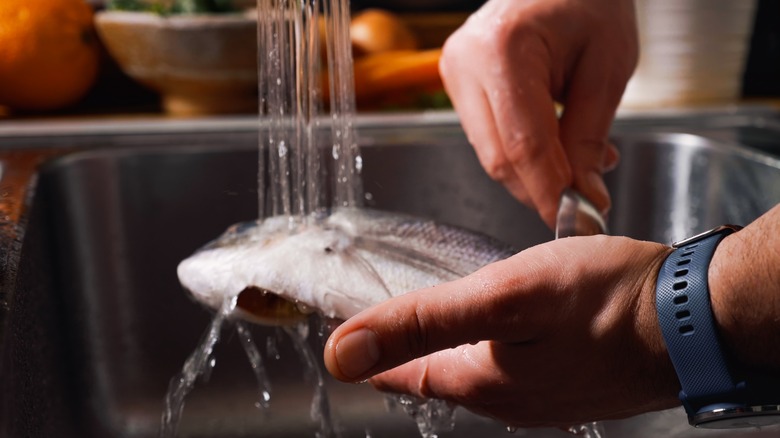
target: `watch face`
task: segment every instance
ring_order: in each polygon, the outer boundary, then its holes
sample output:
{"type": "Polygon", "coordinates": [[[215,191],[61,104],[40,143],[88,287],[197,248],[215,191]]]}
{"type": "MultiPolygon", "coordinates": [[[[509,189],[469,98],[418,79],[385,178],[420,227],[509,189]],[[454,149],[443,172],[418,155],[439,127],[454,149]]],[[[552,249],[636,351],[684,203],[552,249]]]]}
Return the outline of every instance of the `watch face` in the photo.
{"type": "Polygon", "coordinates": [[[771,405],[767,406],[755,406],[746,408],[730,409],[721,409],[705,412],[700,412],[690,419],[692,424],[698,428],[715,429],[757,428],[780,424],[780,405],[771,405]]]}

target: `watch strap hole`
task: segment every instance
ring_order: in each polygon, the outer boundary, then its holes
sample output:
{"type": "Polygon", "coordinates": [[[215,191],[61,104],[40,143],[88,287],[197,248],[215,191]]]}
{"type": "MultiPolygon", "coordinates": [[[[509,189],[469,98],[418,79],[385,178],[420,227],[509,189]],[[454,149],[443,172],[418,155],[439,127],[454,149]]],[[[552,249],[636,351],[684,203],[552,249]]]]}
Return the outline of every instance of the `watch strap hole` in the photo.
{"type": "Polygon", "coordinates": [[[688,285],[688,282],[683,280],[684,281],[679,281],[674,283],[673,286],[673,290],[678,291],[685,289],[688,285]]]}
{"type": "Polygon", "coordinates": [[[678,267],[679,266],[683,266],[687,265],[692,261],[689,259],[684,259],[677,262],[678,267]]]}
{"type": "Polygon", "coordinates": [[[691,325],[684,325],[680,327],[679,328],[679,332],[684,336],[688,336],[694,333],[694,327],[691,325]]]}
{"type": "Polygon", "coordinates": [[[683,310],[675,313],[675,316],[678,320],[683,321],[689,319],[690,319],[691,314],[689,310],[683,310]]]}
{"type": "Polygon", "coordinates": [[[675,296],[673,299],[673,303],[677,305],[679,305],[684,304],[688,302],[688,296],[686,295],[678,295],[680,296],[675,296]]]}
{"type": "Polygon", "coordinates": [[[681,277],[687,275],[689,271],[687,270],[689,269],[681,269],[676,271],[675,270],[674,276],[677,277],[681,277]]]}

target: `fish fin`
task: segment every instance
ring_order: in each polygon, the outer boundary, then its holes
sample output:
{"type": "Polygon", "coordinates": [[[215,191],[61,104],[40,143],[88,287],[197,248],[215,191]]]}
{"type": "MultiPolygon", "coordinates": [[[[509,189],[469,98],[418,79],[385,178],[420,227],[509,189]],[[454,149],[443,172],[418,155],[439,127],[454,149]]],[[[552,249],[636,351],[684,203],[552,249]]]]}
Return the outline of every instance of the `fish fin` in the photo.
{"type": "Polygon", "coordinates": [[[371,263],[358,253],[355,249],[345,251],[345,255],[349,258],[346,259],[356,264],[367,278],[386,293],[384,294],[389,298],[393,297],[386,283],[371,263]]]}
{"type": "Polygon", "coordinates": [[[354,243],[357,248],[383,255],[393,260],[396,260],[432,275],[444,281],[448,281],[463,277],[471,272],[461,272],[453,267],[447,266],[445,262],[430,256],[420,251],[392,243],[372,238],[359,237],[355,239],[354,243]]]}
{"type": "MultiPolygon", "coordinates": [[[[319,285],[324,301],[338,297],[335,302],[340,302],[342,307],[347,302],[352,308],[352,314],[378,303],[378,300],[360,298],[350,291],[344,289],[344,284],[354,284],[355,278],[366,289],[380,292],[385,295],[380,301],[393,296],[387,284],[371,262],[359,253],[359,248],[347,246],[342,248],[332,249],[330,251],[338,251],[338,258],[341,266],[333,266],[334,270],[327,283],[319,285]],[[350,276],[353,281],[343,282],[344,276],[350,276]]],[[[340,317],[346,318],[351,315],[341,314],[340,317]]]]}

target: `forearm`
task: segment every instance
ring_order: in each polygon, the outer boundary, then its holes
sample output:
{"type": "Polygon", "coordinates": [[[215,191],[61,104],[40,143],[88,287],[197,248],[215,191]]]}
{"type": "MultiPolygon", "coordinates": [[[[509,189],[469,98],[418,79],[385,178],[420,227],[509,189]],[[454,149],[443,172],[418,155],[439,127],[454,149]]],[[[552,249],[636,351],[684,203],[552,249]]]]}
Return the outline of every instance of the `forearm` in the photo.
{"type": "Polygon", "coordinates": [[[758,369],[780,376],[780,203],[771,210],[742,230],[724,239],[718,247],[713,257],[708,274],[713,310],[723,341],[739,365],[751,369],[758,369]]]}

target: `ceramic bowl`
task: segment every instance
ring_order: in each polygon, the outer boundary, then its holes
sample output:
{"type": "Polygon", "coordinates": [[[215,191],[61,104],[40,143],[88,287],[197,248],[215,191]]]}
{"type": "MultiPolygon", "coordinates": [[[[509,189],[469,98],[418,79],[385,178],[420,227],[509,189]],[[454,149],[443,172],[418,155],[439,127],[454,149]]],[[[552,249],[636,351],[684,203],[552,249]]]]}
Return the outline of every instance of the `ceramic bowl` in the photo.
{"type": "Polygon", "coordinates": [[[246,112],[257,110],[257,69],[256,16],[249,14],[179,15],[165,17],[150,13],[138,12],[106,11],[96,14],[96,28],[107,50],[127,75],[161,94],[164,108],[171,113],[183,115],[246,112]]]}
{"type": "Polygon", "coordinates": [[[740,97],[742,78],[754,21],[756,0],[636,0],[640,47],[640,60],[633,76],[627,85],[621,104],[622,108],[647,109],[709,105],[727,105],[735,103],[740,97]]]}

